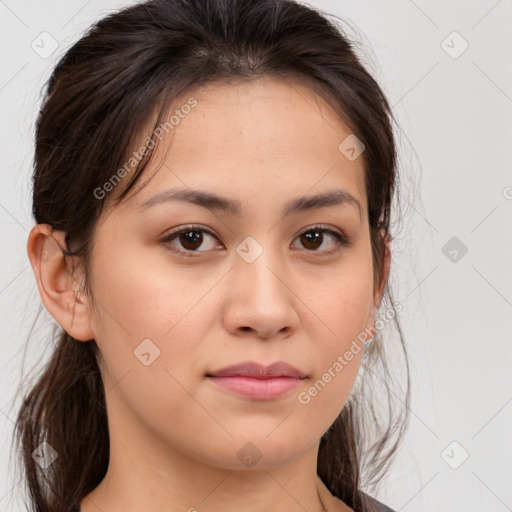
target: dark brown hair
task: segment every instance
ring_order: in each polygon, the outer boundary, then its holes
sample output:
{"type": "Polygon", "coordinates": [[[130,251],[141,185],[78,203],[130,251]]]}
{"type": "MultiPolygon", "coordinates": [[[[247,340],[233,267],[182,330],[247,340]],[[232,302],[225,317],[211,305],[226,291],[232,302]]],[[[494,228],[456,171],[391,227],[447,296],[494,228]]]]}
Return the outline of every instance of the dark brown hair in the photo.
{"type": "MultiPolygon", "coordinates": [[[[37,122],[33,182],[33,215],[37,224],[45,224],[66,233],[65,259],[79,262],[87,276],[92,236],[106,201],[96,198],[94,191],[102,187],[129,157],[144,127],[153,126],[151,140],[156,143],[153,130],[164,121],[173,97],[209,83],[247,81],[262,77],[304,80],[330,103],[365,146],[363,154],[371,242],[376,285],[382,282],[385,251],[384,237],[391,239],[391,208],[397,185],[397,161],[392,112],[384,93],[356,56],[353,44],[338,24],[316,9],[290,0],[152,0],[125,8],[98,21],[63,56],[51,74],[37,122]]],[[[60,328],[54,352],[24,399],[16,421],[15,438],[33,511],[66,512],[92,491],[105,476],[109,459],[109,438],[104,389],[97,361],[96,341],[78,342],[60,328]],[[44,470],[32,457],[32,453],[44,440],[60,455],[53,464],[44,470]]],[[[396,403],[400,390],[391,388],[397,373],[389,370],[380,331],[365,349],[360,380],[336,421],[320,439],[318,474],[332,493],[357,511],[370,511],[372,501],[362,488],[375,486],[387,470],[406,428],[409,397],[409,371],[403,335],[396,314],[391,315],[397,328],[406,376],[406,388],[396,403]]],[[[116,201],[121,201],[138,181],[154,152],[148,149],[116,201]]],[[[387,281],[383,303],[397,311],[387,281]]]]}

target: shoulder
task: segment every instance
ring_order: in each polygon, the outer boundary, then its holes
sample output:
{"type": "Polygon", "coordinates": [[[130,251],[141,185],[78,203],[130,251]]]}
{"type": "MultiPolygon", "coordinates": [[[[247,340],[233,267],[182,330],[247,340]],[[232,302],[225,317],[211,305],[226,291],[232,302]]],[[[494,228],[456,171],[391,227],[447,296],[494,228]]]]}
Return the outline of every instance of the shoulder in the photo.
{"type": "MultiPolygon", "coordinates": [[[[322,496],[328,504],[328,510],[334,512],[360,512],[359,508],[356,510],[351,508],[338,498],[332,494],[320,477],[318,476],[319,491],[321,492],[322,496]]],[[[395,512],[395,511],[363,491],[359,490],[366,504],[366,512],[395,512]]]]}
{"type": "Polygon", "coordinates": [[[395,512],[395,511],[376,499],[372,497],[366,493],[362,492],[368,504],[371,508],[369,510],[372,512],[395,512]]]}

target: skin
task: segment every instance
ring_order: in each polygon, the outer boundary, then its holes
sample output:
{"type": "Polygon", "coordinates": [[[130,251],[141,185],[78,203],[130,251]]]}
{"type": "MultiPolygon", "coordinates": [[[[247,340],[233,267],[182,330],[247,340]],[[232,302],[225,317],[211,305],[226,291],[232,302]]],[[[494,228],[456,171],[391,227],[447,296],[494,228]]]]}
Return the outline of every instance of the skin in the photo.
{"type": "Polygon", "coordinates": [[[319,440],[338,415],[349,397],[360,365],[362,350],[307,404],[299,403],[298,394],[310,388],[365,329],[373,327],[384,287],[374,285],[362,156],[350,162],[337,147],[351,132],[328,103],[304,85],[267,78],[243,84],[211,85],[183,96],[175,105],[182,105],[192,95],[199,103],[158,146],[155,162],[146,171],[151,177],[146,186],[118,206],[104,211],[94,234],[89,280],[94,300],[79,291],[80,278],[70,276],[55,243],[64,244],[64,234],[41,224],[31,229],[27,249],[43,302],[56,321],[76,340],[97,342],[109,418],[111,460],[105,480],[81,502],[82,512],[179,511],[268,512],[323,511],[318,492],[329,512],[352,510],[328,491],[316,474],[319,440]],[[309,375],[296,389],[277,399],[258,401],[217,388],[205,374],[248,359],[268,363],[284,360],[309,375]],[[231,215],[181,201],[160,204],[139,212],[136,205],[171,187],[196,188],[241,201],[242,215],[231,215]],[[282,205],[290,199],[343,188],[360,203],[361,211],[347,203],[282,217],[282,205]],[[216,236],[205,233],[192,258],[171,251],[170,247],[187,251],[183,236],[166,243],[161,241],[172,229],[198,223],[216,236]],[[323,231],[323,243],[309,244],[300,233],[318,224],[350,237],[352,244],[327,257],[321,254],[337,247],[335,238],[323,231]],[[264,251],[250,264],[235,251],[248,235],[254,238],[264,251]],[[145,338],[159,348],[161,354],[147,367],[133,353],[145,338]],[[249,442],[256,447],[261,459],[249,468],[236,455],[249,442]],[[48,262],[40,256],[45,249],[54,256],[48,262]]]}

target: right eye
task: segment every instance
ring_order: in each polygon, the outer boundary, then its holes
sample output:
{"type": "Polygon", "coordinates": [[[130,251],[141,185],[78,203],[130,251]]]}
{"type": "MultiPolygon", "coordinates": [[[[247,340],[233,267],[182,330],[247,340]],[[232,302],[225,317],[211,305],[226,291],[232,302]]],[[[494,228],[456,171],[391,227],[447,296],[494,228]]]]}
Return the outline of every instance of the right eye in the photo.
{"type": "MultiPolygon", "coordinates": [[[[206,238],[216,239],[215,235],[201,226],[195,225],[191,225],[178,229],[177,229],[166,235],[161,241],[164,244],[172,251],[183,255],[187,257],[194,256],[193,253],[209,251],[209,249],[202,250],[198,250],[205,241],[204,233],[206,234],[206,238]],[[176,241],[179,242],[182,248],[177,248],[172,242],[176,241]]],[[[213,249],[219,246],[214,244],[210,243],[210,249],[213,249]]]]}

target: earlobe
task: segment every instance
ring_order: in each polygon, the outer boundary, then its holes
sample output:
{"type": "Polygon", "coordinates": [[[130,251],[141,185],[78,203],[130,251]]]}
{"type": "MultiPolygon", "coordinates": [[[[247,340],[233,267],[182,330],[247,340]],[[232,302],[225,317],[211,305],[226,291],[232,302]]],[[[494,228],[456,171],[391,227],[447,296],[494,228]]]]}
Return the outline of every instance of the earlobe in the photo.
{"type": "Polygon", "coordinates": [[[63,252],[66,248],[65,233],[61,231],[57,231],[47,224],[38,224],[30,232],[27,243],[27,252],[34,273],[41,298],[46,308],[49,312],[67,333],[77,340],[86,341],[94,338],[94,334],[91,328],[90,319],[90,309],[88,300],[81,291],[79,281],[70,273],[63,252]]]}

